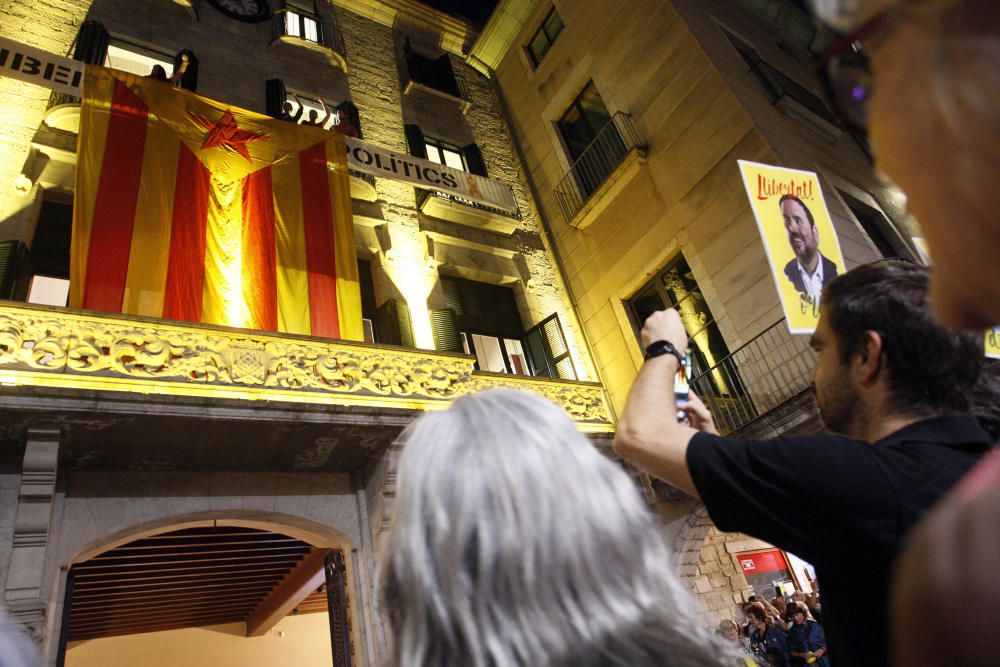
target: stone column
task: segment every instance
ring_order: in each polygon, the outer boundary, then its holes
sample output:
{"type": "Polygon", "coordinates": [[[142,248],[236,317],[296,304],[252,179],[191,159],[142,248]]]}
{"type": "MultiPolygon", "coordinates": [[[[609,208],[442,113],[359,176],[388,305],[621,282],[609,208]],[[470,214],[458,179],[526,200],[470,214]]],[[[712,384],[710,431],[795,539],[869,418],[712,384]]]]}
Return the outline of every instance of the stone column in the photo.
{"type": "Polygon", "coordinates": [[[41,599],[41,589],[55,493],[60,439],[60,431],[56,429],[29,429],[23,461],[13,535],[13,546],[4,589],[4,600],[14,621],[26,627],[34,640],[41,646],[45,638],[47,622],[46,615],[47,603],[41,599]]]}

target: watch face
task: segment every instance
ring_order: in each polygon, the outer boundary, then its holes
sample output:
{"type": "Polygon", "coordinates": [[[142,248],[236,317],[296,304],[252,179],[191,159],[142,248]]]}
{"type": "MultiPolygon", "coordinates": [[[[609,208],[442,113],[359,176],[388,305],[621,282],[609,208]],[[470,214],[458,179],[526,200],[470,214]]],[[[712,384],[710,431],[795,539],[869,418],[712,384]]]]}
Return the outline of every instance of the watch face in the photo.
{"type": "Polygon", "coordinates": [[[270,9],[266,0],[209,0],[210,4],[225,15],[238,20],[250,22],[258,22],[266,20],[270,17],[270,9]]]}

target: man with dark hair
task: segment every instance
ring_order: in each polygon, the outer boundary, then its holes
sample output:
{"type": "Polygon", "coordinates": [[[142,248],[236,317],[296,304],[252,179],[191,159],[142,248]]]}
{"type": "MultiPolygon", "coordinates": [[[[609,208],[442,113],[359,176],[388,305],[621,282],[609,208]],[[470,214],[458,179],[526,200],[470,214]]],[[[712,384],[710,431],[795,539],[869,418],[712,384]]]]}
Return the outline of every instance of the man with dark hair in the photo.
{"type": "Polygon", "coordinates": [[[790,195],[784,195],[778,200],[790,246],[795,254],[795,259],[788,262],[784,268],[784,273],[798,292],[809,296],[813,304],[819,304],[822,290],[837,274],[836,264],[821,254],[818,248],[819,238],[813,214],[800,198],[790,195]]]}
{"type": "Polygon", "coordinates": [[[676,422],[672,380],[689,341],[678,313],[671,309],[652,314],[641,331],[647,359],[632,389],[618,426],[614,448],[619,454],[663,480],[702,499],[719,529],[748,533],[813,562],[824,593],[824,621],[832,665],[887,665],[887,594],[891,564],[907,531],[988,449],[992,441],[968,413],[968,394],[980,369],[983,345],[982,334],[949,331],[936,323],[927,306],[928,269],[900,262],[882,262],[859,267],[831,281],[824,292],[818,327],[810,342],[818,356],[813,380],[820,416],[830,430],[841,433],[747,441],[719,437],[705,408],[694,396],[685,410],[693,428],[676,422]]]}

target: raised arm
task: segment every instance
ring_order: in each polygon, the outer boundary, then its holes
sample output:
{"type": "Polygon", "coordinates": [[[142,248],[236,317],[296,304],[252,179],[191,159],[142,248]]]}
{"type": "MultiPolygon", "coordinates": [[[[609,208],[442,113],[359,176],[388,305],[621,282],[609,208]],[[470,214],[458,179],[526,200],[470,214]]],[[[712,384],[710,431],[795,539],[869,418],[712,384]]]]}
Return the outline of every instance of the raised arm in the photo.
{"type": "MultiPolygon", "coordinates": [[[[645,361],[629,393],[624,411],[620,417],[613,447],[618,454],[649,473],[694,496],[698,495],[686,463],[686,450],[689,442],[697,430],[678,423],[676,416],[677,410],[673,387],[674,379],[679,367],[679,361],[673,354],[663,354],[645,361]]],[[[641,334],[643,349],[660,340],[669,341],[682,355],[688,346],[688,339],[679,315],[674,308],[654,313],[645,322],[641,334]]]]}

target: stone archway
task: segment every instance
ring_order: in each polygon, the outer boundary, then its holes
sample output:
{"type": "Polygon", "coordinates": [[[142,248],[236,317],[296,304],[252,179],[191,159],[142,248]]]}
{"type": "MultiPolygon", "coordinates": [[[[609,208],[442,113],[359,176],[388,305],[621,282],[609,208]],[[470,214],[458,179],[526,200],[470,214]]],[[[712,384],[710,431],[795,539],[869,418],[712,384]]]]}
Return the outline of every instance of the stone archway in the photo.
{"type": "MultiPolygon", "coordinates": [[[[166,544],[166,551],[158,545],[155,558],[140,554],[139,559],[144,580],[152,573],[159,580],[159,573],[144,570],[157,570],[170,557],[175,557],[177,548],[171,545],[179,539],[196,541],[199,546],[181,546],[182,560],[195,559],[191,564],[195,570],[211,567],[233,568],[232,560],[241,558],[246,550],[269,549],[266,555],[248,557],[252,560],[267,557],[267,563],[247,562],[247,569],[241,566],[234,572],[235,578],[232,585],[218,579],[218,573],[210,574],[211,580],[202,580],[202,574],[188,584],[168,581],[166,595],[155,581],[149,592],[139,599],[135,590],[121,593],[115,592],[109,600],[116,608],[122,605],[127,625],[142,624],[157,626],[166,615],[183,614],[176,626],[169,625],[159,630],[164,637],[169,637],[186,627],[191,631],[202,626],[206,629],[219,628],[214,632],[207,633],[219,638],[210,641],[234,642],[233,637],[264,637],[264,633],[284,637],[287,629],[294,628],[293,635],[300,634],[303,638],[314,637],[306,643],[331,641],[330,633],[338,638],[334,646],[334,664],[339,664],[337,656],[360,655],[361,641],[360,622],[365,613],[362,600],[357,594],[351,556],[353,550],[350,538],[341,531],[307,519],[272,512],[248,511],[212,511],[165,518],[132,526],[97,539],[77,550],[61,572],[89,572],[92,579],[95,566],[101,571],[108,567],[107,562],[115,563],[116,569],[110,575],[105,571],[100,574],[102,590],[90,593],[91,597],[107,597],[107,589],[118,591],[120,582],[127,589],[135,588],[131,559],[120,569],[120,554],[133,553],[136,547],[149,549],[149,543],[166,544]],[[204,605],[232,605],[226,601],[217,602],[211,598],[220,596],[227,599],[238,596],[253,614],[245,617],[246,627],[241,626],[237,635],[225,625],[237,619],[183,623],[189,612],[192,598],[200,600],[196,609],[202,609],[204,605]],[[308,612],[323,611],[322,618],[327,617],[326,595],[323,590],[324,581],[340,583],[329,587],[330,592],[339,590],[338,603],[329,607],[330,621],[312,619],[303,627],[308,612]],[[242,581],[247,573],[254,574],[254,570],[269,570],[277,567],[288,567],[288,574],[269,574],[272,582],[263,587],[242,581]],[[206,540],[228,540],[234,537],[246,546],[226,546],[213,541],[211,546],[201,547],[206,540]],[[135,608],[139,600],[155,613],[138,616],[135,608]],[[257,622],[258,632],[253,632],[254,622],[262,615],[271,619],[266,625],[257,622]],[[209,554],[226,554],[206,557],[199,549],[210,549],[209,554]],[[329,623],[326,633],[316,634],[318,629],[329,623]],[[289,552],[290,548],[303,550],[300,556],[289,552]],[[164,608],[159,599],[172,598],[164,608]],[[277,542],[251,541],[245,540],[266,540],[276,538],[277,542]],[[255,587],[261,592],[255,593],[244,592],[255,587]],[[192,588],[212,588],[212,593],[192,588]],[[324,577],[324,554],[328,576],[324,577]],[[331,632],[334,622],[341,629],[331,632]],[[323,598],[321,609],[317,605],[319,598],[323,598]],[[298,597],[281,594],[294,592],[298,597]],[[255,595],[254,599],[247,599],[246,595],[255,595]],[[301,605],[303,615],[297,616],[301,605]],[[191,554],[192,549],[199,553],[191,554]]],[[[86,639],[87,635],[80,637],[77,609],[88,609],[82,622],[86,625],[94,622],[95,608],[93,600],[78,607],[81,598],[75,594],[70,608],[71,587],[66,596],[67,613],[63,618],[69,639],[86,639]]],[[[138,639],[150,636],[136,633],[157,632],[156,626],[149,629],[119,630],[115,632],[92,632],[93,638],[112,637],[101,642],[129,639],[129,634],[138,639]]],[[[259,653],[262,646],[257,639],[253,647],[241,648],[243,644],[235,647],[236,654],[250,650],[259,653]]],[[[91,645],[83,655],[76,656],[89,664],[95,660],[91,645]]],[[[117,616],[108,617],[103,603],[97,613],[100,618],[110,618],[113,623],[119,622],[117,616]]],[[[121,645],[113,643],[98,650],[115,656],[115,647],[121,645]]],[[[175,565],[165,578],[173,580],[178,574],[175,565]]],[[[172,644],[164,644],[164,650],[178,650],[175,639],[172,644]]],[[[326,651],[318,643],[309,655],[316,655],[316,650],[326,651]]],[[[81,582],[79,575],[71,578],[81,582]]],[[[91,579],[90,589],[95,586],[91,579]]]]}
{"type": "Polygon", "coordinates": [[[714,626],[724,619],[743,620],[736,618],[736,605],[745,600],[749,593],[747,581],[737,566],[728,545],[746,544],[751,538],[739,533],[724,533],[714,525],[708,515],[707,508],[701,506],[687,516],[677,536],[674,550],[678,573],[682,581],[698,599],[703,608],[699,613],[705,623],[714,626]]]}

